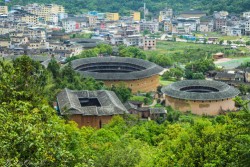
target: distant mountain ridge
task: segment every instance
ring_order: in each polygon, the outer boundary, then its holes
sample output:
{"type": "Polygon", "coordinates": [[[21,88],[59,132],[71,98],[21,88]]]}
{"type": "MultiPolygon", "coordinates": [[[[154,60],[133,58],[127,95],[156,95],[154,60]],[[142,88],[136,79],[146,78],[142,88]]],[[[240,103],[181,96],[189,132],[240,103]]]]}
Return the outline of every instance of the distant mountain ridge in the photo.
{"type": "MultiPolygon", "coordinates": [[[[122,14],[128,14],[130,10],[137,10],[143,7],[143,3],[145,2],[148,9],[154,14],[158,14],[158,12],[166,7],[170,7],[174,9],[175,12],[179,12],[191,9],[203,10],[204,11],[211,14],[214,11],[219,11],[223,10],[227,11],[231,13],[241,13],[245,11],[250,11],[250,0],[191,0],[135,0],[10,0],[8,4],[9,6],[18,4],[19,5],[25,5],[29,3],[53,3],[63,5],[69,13],[78,13],[85,12],[89,10],[94,10],[102,12],[118,12],[122,14]]],[[[2,0],[2,4],[4,4],[4,0],[2,0]]]]}

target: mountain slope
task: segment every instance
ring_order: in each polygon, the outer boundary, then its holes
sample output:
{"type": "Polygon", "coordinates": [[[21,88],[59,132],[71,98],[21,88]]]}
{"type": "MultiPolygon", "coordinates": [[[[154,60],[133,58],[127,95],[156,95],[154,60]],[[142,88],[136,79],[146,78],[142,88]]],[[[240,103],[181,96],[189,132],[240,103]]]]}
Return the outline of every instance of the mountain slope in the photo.
{"type": "Polygon", "coordinates": [[[23,5],[30,3],[54,3],[59,4],[65,6],[69,13],[78,13],[89,10],[95,10],[103,12],[119,12],[123,14],[127,14],[131,10],[137,10],[141,7],[143,7],[143,3],[145,2],[149,11],[155,14],[160,10],[168,6],[173,8],[176,11],[181,11],[191,9],[196,9],[203,10],[209,13],[216,11],[224,10],[235,13],[238,13],[250,10],[250,0],[209,0],[211,1],[203,0],[143,0],[145,1],[139,0],[11,0],[10,5],[16,4],[23,5]]]}

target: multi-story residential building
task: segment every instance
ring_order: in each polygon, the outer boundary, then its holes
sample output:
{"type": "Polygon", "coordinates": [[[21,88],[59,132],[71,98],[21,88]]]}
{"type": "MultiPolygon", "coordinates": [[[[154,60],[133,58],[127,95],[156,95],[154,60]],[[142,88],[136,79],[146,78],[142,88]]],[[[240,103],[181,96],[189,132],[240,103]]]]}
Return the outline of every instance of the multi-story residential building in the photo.
{"type": "Polygon", "coordinates": [[[154,38],[144,38],[143,41],[143,49],[146,50],[155,50],[156,48],[156,39],[154,38]]]}
{"type": "Polygon", "coordinates": [[[56,23],[58,22],[58,18],[59,14],[61,14],[65,13],[65,10],[63,6],[54,4],[41,5],[37,4],[29,4],[22,8],[26,11],[32,14],[37,15],[40,19],[45,21],[46,22],[52,22],[56,23]]]}
{"type": "Polygon", "coordinates": [[[250,19],[246,21],[245,24],[245,33],[246,35],[250,35],[250,19]]]}
{"type": "Polygon", "coordinates": [[[0,35],[8,34],[9,33],[11,29],[8,27],[0,26],[0,35]]]}
{"type": "Polygon", "coordinates": [[[140,12],[137,12],[133,11],[132,13],[131,11],[131,16],[134,22],[135,21],[140,21],[141,19],[140,12]]]}
{"type": "Polygon", "coordinates": [[[27,15],[21,18],[21,20],[22,22],[34,24],[38,24],[39,23],[39,19],[37,15],[27,15]]]}
{"type": "Polygon", "coordinates": [[[236,26],[238,27],[231,27],[229,33],[229,34],[226,35],[233,36],[241,36],[242,35],[241,32],[242,32],[240,27],[236,26]]]}
{"type": "Polygon", "coordinates": [[[165,10],[161,11],[160,10],[159,17],[159,22],[164,21],[162,20],[173,18],[173,10],[170,8],[166,8],[165,10]]]}
{"type": "Polygon", "coordinates": [[[213,30],[213,18],[209,16],[205,16],[207,17],[202,17],[200,20],[200,22],[197,27],[197,31],[204,32],[212,32],[213,30]]]}
{"type": "Polygon", "coordinates": [[[178,25],[179,28],[183,28],[188,26],[189,28],[190,26],[190,31],[197,31],[197,24],[195,19],[182,18],[178,18],[180,19],[177,19],[178,25]]]}
{"type": "Polygon", "coordinates": [[[96,25],[97,21],[97,16],[89,15],[87,16],[89,20],[89,26],[91,26],[91,27],[96,25]]]}
{"type": "Polygon", "coordinates": [[[73,32],[80,31],[83,29],[81,28],[88,27],[89,25],[89,19],[86,17],[69,17],[67,18],[62,20],[62,24],[64,29],[65,29],[65,32],[73,32]]]}
{"type": "Polygon", "coordinates": [[[106,13],[106,19],[110,21],[118,21],[119,19],[119,13],[106,13]]]}
{"type": "Polygon", "coordinates": [[[124,40],[123,42],[124,37],[120,35],[112,35],[110,39],[111,46],[112,45],[119,45],[123,44],[124,40]]]}
{"type": "Polygon", "coordinates": [[[243,17],[246,18],[250,18],[250,12],[243,12],[243,17]]]}
{"type": "Polygon", "coordinates": [[[221,12],[214,12],[214,16],[213,14],[214,20],[214,30],[217,31],[221,31],[221,30],[223,26],[227,26],[227,17],[225,16],[226,14],[224,13],[223,12],[221,16],[221,12]]]}
{"type": "Polygon", "coordinates": [[[140,25],[140,31],[143,32],[145,30],[147,30],[151,32],[152,33],[158,32],[159,30],[159,23],[158,22],[146,21],[145,22],[141,22],[140,25]]]}
{"type": "Polygon", "coordinates": [[[144,37],[140,35],[131,35],[129,36],[128,36],[125,38],[123,40],[124,45],[129,46],[134,46],[143,47],[143,41],[144,37]]]}
{"type": "Polygon", "coordinates": [[[46,40],[47,36],[46,35],[46,30],[45,28],[37,27],[28,27],[30,28],[26,28],[28,29],[26,30],[24,35],[28,37],[30,38],[28,39],[35,40],[46,40]]]}
{"type": "Polygon", "coordinates": [[[8,14],[8,6],[0,6],[0,14],[8,14]]]}
{"type": "Polygon", "coordinates": [[[165,20],[163,24],[164,32],[170,33],[171,31],[172,33],[172,23],[171,19],[167,19],[169,20],[165,20]]]}

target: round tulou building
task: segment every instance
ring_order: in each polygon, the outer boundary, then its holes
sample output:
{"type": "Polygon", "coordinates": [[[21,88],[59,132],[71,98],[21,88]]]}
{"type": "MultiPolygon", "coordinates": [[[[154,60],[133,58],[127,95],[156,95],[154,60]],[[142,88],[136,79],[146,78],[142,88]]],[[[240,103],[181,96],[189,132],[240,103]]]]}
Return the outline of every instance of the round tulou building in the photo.
{"type": "Polygon", "coordinates": [[[83,75],[95,78],[96,80],[103,81],[106,86],[116,85],[120,83],[125,83],[127,87],[131,88],[133,93],[140,91],[141,92],[145,92],[156,91],[159,84],[159,73],[163,71],[163,68],[151,62],[140,59],[133,58],[117,57],[95,57],[93,58],[87,58],[79,59],[72,61],[72,67],[78,72],[83,75]]]}
{"type": "Polygon", "coordinates": [[[233,98],[239,94],[239,90],[222,82],[215,81],[199,80],[183,80],[185,81],[180,81],[172,84],[168,86],[162,88],[162,91],[165,95],[165,100],[166,106],[170,106],[175,109],[183,112],[190,111],[194,114],[203,115],[216,115],[223,111],[235,110],[235,104],[233,98]]]}

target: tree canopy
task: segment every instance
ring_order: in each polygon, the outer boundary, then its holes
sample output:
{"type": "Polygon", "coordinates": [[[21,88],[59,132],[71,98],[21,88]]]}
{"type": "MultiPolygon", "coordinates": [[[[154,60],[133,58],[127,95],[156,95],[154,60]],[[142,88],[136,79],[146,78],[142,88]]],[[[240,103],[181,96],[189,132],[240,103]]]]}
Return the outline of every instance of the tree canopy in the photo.
{"type": "Polygon", "coordinates": [[[80,13],[87,10],[96,10],[102,12],[119,12],[122,14],[129,14],[130,11],[133,10],[137,11],[138,9],[143,7],[143,3],[145,2],[149,11],[155,14],[166,7],[171,7],[177,12],[186,10],[190,9],[194,9],[203,10],[209,13],[216,11],[224,10],[230,12],[237,13],[241,12],[248,11],[250,7],[249,1],[247,0],[236,1],[228,0],[213,0],[209,1],[203,0],[159,0],[135,1],[137,0],[126,1],[120,0],[112,1],[104,0],[100,1],[96,0],[71,0],[70,2],[67,0],[24,0],[26,1],[20,0],[11,0],[8,5],[22,5],[30,3],[45,3],[43,4],[54,3],[59,4],[65,6],[67,11],[71,13],[80,13]]]}
{"type": "MultiPolygon", "coordinates": [[[[61,117],[56,112],[49,104],[47,93],[53,93],[54,89],[48,89],[48,85],[56,81],[57,75],[63,78],[67,84],[77,85],[76,77],[69,64],[58,72],[57,68],[48,70],[38,63],[33,61],[28,57],[24,56],[12,62],[0,61],[0,154],[0,166],[72,166],[80,167],[87,166],[103,167],[104,166],[115,167],[119,166],[124,167],[142,166],[140,167],[165,166],[238,166],[247,167],[250,163],[250,112],[247,106],[248,102],[238,98],[236,100],[238,105],[243,106],[242,111],[229,113],[213,117],[197,116],[187,113],[181,113],[170,108],[167,108],[168,112],[166,121],[160,124],[154,121],[141,121],[131,115],[115,116],[110,123],[98,130],[90,127],[77,128],[76,124],[61,117]]],[[[118,90],[124,94],[123,86],[118,90]]],[[[83,80],[83,84],[87,85],[88,80],[83,80]]],[[[56,66],[55,61],[50,63],[56,66]]],[[[64,82],[57,82],[61,84],[64,82]]]]}

